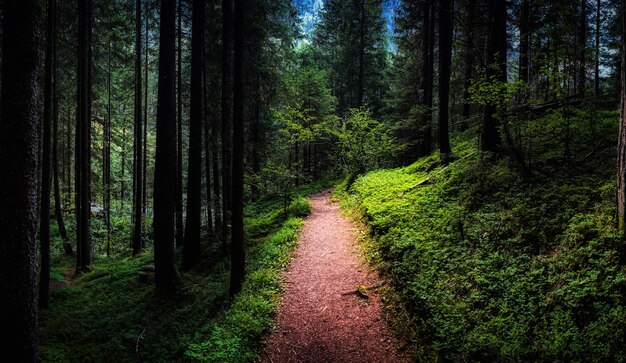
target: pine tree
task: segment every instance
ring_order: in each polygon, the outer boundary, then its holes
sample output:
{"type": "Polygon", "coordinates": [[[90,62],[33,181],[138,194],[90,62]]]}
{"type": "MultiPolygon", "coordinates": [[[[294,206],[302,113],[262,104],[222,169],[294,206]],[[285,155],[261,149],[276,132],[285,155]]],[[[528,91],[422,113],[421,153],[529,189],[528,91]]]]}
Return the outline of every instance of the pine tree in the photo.
{"type": "Polygon", "coordinates": [[[39,54],[38,49],[38,2],[34,0],[3,1],[3,11],[2,68],[1,73],[2,81],[0,113],[0,169],[10,177],[0,177],[0,274],[0,332],[2,336],[3,354],[18,362],[38,362],[37,326],[36,257],[36,240],[38,167],[38,136],[39,114],[37,100],[39,96],[38,73],[39,54]]]}

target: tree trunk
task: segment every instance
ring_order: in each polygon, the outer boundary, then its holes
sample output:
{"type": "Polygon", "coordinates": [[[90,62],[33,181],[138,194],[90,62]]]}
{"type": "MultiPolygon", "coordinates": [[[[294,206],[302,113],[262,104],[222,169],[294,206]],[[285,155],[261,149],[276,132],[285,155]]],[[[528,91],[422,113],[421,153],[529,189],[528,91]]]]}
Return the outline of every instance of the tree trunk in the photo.
{"type": "Polygon", "coordinates": [[[451,18],[452,4],[452,0],[440,0],[439,5],[439,111],[438,134],[441,163],[448,163],[451,151],[449,139],[449,104],[450,82],[451,64],[452,42],[452,23],[451,18]]]}
{"type": "MultiPolygon", "coordinates": [[[[506,0],[491,0],[489,6],[489,32],[487,48],[487,77],[502,82],[506,82],[506,53],[507,49],[506,36],[506,0]]],[[[498,129],[499,121],[496,114],[498,105],[494,103],[488,103],[485,107],[481,137],[481,150],[495,152],[499,150],[501,139],[498,129]]]]}
{"type": "Polygon", "coordinates": [[[245,272],[244,225],[243,215],[244,157],[244,108],[245,100],[243,76],[244,56],[244,38],[246,22],[247,0],[235,0],[234,23],[234,61],[233,102],[233,163],[232,206],[231,265],[230,296],[237,294],[241,289],[245,272]]]}
{"type": "Polygon", "coordinates": [[[2,83],[0,113],[0,169],[10,177],[0,177],[0,274],[0,332],[2,336],[3,355],[18,362],[38,362],[37,326],[36,257],[36,242],[38,166],[38,137],[39,113],[37,100],[39,96],[38,60],[38,2],[34,0],[3,1],[2,83]]]}
{"type": "Polygon", "coordinates": [[[230,201],[231,203],[231,192],[232,158],[231,154],[232,140],[231,126],[232,120],[232,65],[231,48],[232,16],[232,8],[233,0],[222,0],[223,19],[222,40],[222,97],[221,101],[222,123],[222,198],[223,205],[222,210],[222,241],[223,249],[226,250],[229,231],[229,223],[231,212],[230,201]]]}
{"type": "Polygon", "coordinates": [[[107,109],[107,117],[104,132],[103,177],[104,183],[103,187],[104,193],[103,197],[104,201],[106,231],[106,253],[107,257],[110,256],[111,218],[110,192],[111,186],[110,174],[111,168],[110,162],[111,146],[111,130],[112,108],[112,85],[111,78],[112,74],[111,61],[111,43],[109,43],[107,53],[107,98],[108,102],[107,109]]]}
{"type": "Polygon", "coordinates": [[[40,242],[40,255],[41,263],[39,285],[39,307],[48,307],[49,295],[50,265],[50,207],[51,185],[51,127],[53,110],[52,89],[54,81],[53,76],[53,56],[54,28],[56,8],[55,0],[48,0],[47,33],[45,60],[44,83],[44,100],[42,144],[41,188],[39,232],[40,242]]]}
{"type": "Polygon", "coordinates": [[[365,36],[366,32],[365,25],[365,0],[360,0],[359,9],[359,75],[358,84],[357,107],[363,107],[364,97],[364,79],[365,75],[364,71],[365,67],[365,36]]]}
{"type": "Polygon", "coordinates": [[[134,142],[135,152],[135,162],[133,168],[135,174],[134,207],[133,252],[133,256],[139,254],[142,248],[142,222],[143,218],[142,209],[144,203],[142,194],[144,187],[143,175],[144,169],[143,163],[144,159],[143,154],[143,133],[142,110],[142,83],[141,60],[141,37],[142,33],[141,26],[142,21],[141,16],[141,0],[136,0],[135,5],[136,10],[135,25],[135,83],[134,106],[134,124],[135,138],[134,142]]]}
{"type": "Polygon", "coordinates": [[[91,129],[90,125],[91,113],[91,60],[92,0],[79,1],[78,38],[78,48],[79,52],[78,69],[77,141],[77,157],[76,180],[77,186],[76,191],[77,201],[76,205],[77,227],[77,272],[81,270],[88,270],[91,262],[90,223],[91,206],[90,201],[90,185],[91,163],[90,159],[91,129]]]}
{"type": "Polygon", "coordinates": [[[595,57],[594,82],[594,96],[599,96],[600,92],[600,76],[599,72],[600,66],[599,67],[600,59],[600,42],[601,20],[601,0],[597,0],[596,16],[595,39],[595,52],[594,59],[595,57]]]}
{"type": "Polygon", "coordinates": [[[423,61],[422,74],[422,80],[423,96],[422,105],[424,109],[422,123],[422,146],[420,152],[421,156],[430,154],[432,142],[432,117],[433,95],[434,39],[434,6],[428,2],[422,3],[423,21],[422,57],[423,61]]]}
{"type": "Polygon", "coordinates": [[[189,144],[187,190],[187,214],[185,230],[185,242],[183,249],[182,270],[188,270],[196,264],[201,254],[200,240],[201,236],[201,220],[202,196],[201,192],[202,164],[203,103],[204,99],[203,91],[204,19],[204,0],[193,0],[192,11],[192,41],[190,99],[189,144]]]}
{"type": "Polygon", "coordinates": [[[182,0],[178,0],[178,27],[177,50],[177,167],[176,190],[176,204],[175,208],[176,222],[176,246],[182,246],[184,242],[183,219],[183,189],[182,154],[183,150],[182,139],[182,57],[182,0]]]}
{"type": "Polygon", "coordinates": [[[175,240],[174,202],[176,175],[176,114],[175,93],[176,63],[175,59],[176,51],[175,43],[176,39],[176,0],[161,0],[160,39],[159,50],[158,93],[156,125],[156,144],[154,190],[154,254],[156,287],[159,292],[166,294],[173,293],[180,280],[175,263],[175,240]]]}
{"type": "Polygon", "coordinates": [[[149,20],[150,10],[148,6],[150,2],[146,2],[146,20],[145,29],[146,27],[145,36],[145,57],[146,61],[144,75],[145,79],[144,92],[144,101],[145,105],[144,109],[143,128],[143,161],[142,159],[143,176],[144,176],[142,185],[143,193],[143,209],[144,215],[147,211],[147,140],[148,118],[148,109],[149,71],[149,20]]]}
{"type": "Polygon", "coordinates": [[[58,68],[57,45],[57,32],[56,9],[58,4],[55,2],[55,14],[53,48],[52,54],[53,58],[53,82],[52,86],[53,110],[53,128],[52,163],[54,192],[55,208],[55,215],[60,235],[64,242],[64,249],[67,256],[73,255],[72,247],[69,243],[67,232],[64,221],[60,187],[59,166],[59,137],[58,133],[59,123],[59,111],[58,84],[58,68]]]}
{"type": "Polygon", "coordinates": [[[473,26],[471,25],[474,21],[476,4],[476,0],[469,0],[467,4],[466,13],[466,25],[468,28],[465,35],[464,60],[464,76],[463,97],[462,116],[463,120],[469,119],[471,106],[468,101],[470,97],[469,90],[472,81],[474,64],[475,57],[473,43],[474,42],[473,35],[473,26]]]}
{"type": "Polygon", "coordinates": [[[530,0],[522,0],[520,18],[520,43],[519,47],[520,51],[519,60],[519,80],[527,84],[531,83],[530,82],[529,56],[530,42],[530,0]]]}
{"type": "Polygon", "coordinates": [[[581,0],[581,7],[579,31],[579,37],[578,74],[578,79],[577,83],[578,87],[578,94],[581,98],[585,96],[586,87],[586,57],[587,35],[587,0],[581,0]]]}
{"type": "Polygon", "coordinates": [[[618,229],[623,236],[626,236],[626,150],[626,0],[621,0],[621,68],[620,72],[621,86],[621,108],[618,147],[617,174],[617,191],[616,195],[617,203],[617,207],[618,229]]]}

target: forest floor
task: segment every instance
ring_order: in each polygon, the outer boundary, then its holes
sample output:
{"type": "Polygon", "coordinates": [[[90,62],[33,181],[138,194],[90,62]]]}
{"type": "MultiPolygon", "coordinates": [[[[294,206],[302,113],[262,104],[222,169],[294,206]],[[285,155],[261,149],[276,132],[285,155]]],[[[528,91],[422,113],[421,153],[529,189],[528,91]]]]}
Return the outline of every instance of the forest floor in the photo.
{"type": "Polygon", "coordinates": [[[388,328],[382,312],[380,296],[376,294],[376,289],[382,285],[379,275],[367,265],[360,255],[355,227],[340,211],[338,205],[331,202],[331,190],[326,190],[312,196],[310,200],[312,212],[305,220],[298,245],[284,279],[286,289],[279,309],[277,327],[268,339],[266,348],[259,358],[263,362],[380,362],[398,362],[408,360],[397,348],[398,342],[388,328]]]}

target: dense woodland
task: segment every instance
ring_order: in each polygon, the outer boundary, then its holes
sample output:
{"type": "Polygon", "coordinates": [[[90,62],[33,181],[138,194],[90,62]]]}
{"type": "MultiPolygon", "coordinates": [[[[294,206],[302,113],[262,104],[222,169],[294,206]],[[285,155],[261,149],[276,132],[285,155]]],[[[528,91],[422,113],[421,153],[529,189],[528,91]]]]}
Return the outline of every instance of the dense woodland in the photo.
{"type": "Polygon", "coordinates": [[[418,361],[565,360],[626,361],[626,37],[626,1],[610,0],[398,0],[325,0],[319,18],[310,31],[303,26],[302,0],[0,0],[0,325],[2,354],[16,361],[256,361],[278,308],[284,272],[308,208],[307,195],[332,185],[345,212],[363,225],[363,251],[390,284],[385,296],[385,313],[407,352],[418,361]]]}

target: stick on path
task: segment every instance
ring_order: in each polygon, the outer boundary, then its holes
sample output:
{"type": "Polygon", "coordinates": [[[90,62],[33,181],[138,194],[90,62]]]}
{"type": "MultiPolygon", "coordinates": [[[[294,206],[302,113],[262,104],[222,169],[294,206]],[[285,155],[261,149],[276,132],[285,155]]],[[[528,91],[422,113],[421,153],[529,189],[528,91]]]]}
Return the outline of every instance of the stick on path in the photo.
{"type": "Polygon", "coordinates": [[[278,315],[278,326],[266,343],[266,347],[260,358],[262,362],[399,362],[409,361],[397,349],[398,343],[389,330],[382,315],[380,299],[374,289],[366,291],[367,297],[357,293],[345,293],[357,290],[358,286],[380,286],[379,276],[367,266],[359,255],[353,224],[341,214],[337,205],[331,203],[329,190],[311,196],[312,213],[306,220],[294,256],[285,276],[286,288],[278,315]]]}

